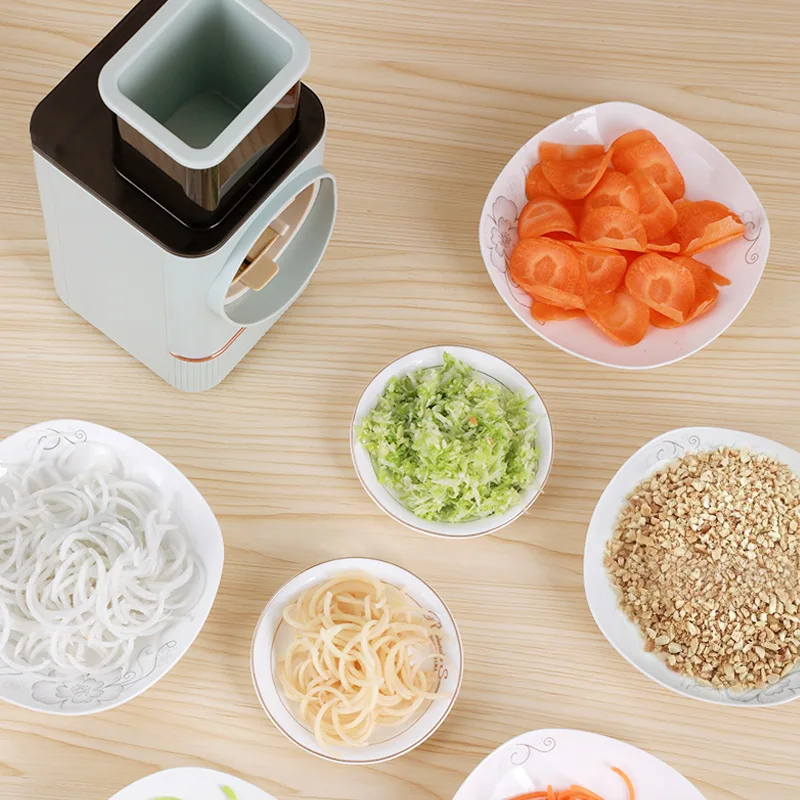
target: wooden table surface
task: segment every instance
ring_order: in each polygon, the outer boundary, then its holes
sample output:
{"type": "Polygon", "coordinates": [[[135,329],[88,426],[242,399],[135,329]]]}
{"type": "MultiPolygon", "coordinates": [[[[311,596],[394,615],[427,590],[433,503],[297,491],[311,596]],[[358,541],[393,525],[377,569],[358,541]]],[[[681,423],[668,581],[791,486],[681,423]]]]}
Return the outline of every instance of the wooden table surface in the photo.
{"type": "Polygon", "coordinates": [[[277,797],[354,800],[449,799],[472,768],[494,747],[523,731],[547,726],[586,729],[626,740],[670,762],[712,800],[798,800],[800,703],[754,711],[709,706],[664,691],[627,665],[602,638],[589,613],[582,592],[581,555],[590,512],[607,481],[630,453],[655,434],[679,425],[718,424],[768,436],[800,450],[800,147],[800,13],[795,0],[606,0],[303,0],[276,0],[273,5],[309,37],[314,58],[306,79],[324,100],[329,116],[327,163],[339,180],[340,212],[329,252],[306,293],[222,385],[204,395],[179,394],[61,304],[53,292],[27,129],[33,107],[127,10],[131,0],[0,0],[0,436],[45,419],[69,416],[113,426],[156,448],[191,477],[218,515],[226,540],[226,564],[217,601],[202,633],[181,663],[158,686],[121,708],[83,719],[46,716],[0,704],[0,796],[5,800],[102,800],[151,771],[182,765],[207,765],[247,778],[277,797]],[[753,183],[771,218],[773,247],[763,280],[744,314],[722,338],[685,362],[652,372],[624,373],[583,363],[531,335],[501,302],[485,272],[476,242],[477,219],[486,193],[508,157],[540,127],[577,108],[611,99],[642,102],[691,126],[723,150],[753,183]],[[247,648],[261,607],[280,584],[309,564],[345,555],[383,557],[426,578],[449,602],[461,626],[467,657],[465,681],[454,711],[431,741],[403,759],[370,769],[333,766],[305,754],[283,738],[262,713],[250,683],[247,648]],[[548,489],[527,517],[495,536],[464,542],[439,541],[406,531],[378,511],[356,481],[348,450],[348,421],[365,382],[384,364],[410,349],[442,341],[479,346],[511,361],[534,381],[549,405],[556,429],[556,461],[548,489]]]}

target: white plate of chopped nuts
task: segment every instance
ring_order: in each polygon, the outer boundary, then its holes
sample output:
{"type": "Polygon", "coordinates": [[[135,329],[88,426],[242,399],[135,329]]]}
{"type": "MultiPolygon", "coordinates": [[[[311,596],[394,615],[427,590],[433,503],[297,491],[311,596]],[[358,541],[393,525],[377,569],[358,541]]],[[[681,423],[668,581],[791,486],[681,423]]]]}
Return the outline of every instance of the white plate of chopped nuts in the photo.
{"type": "Polygon", "coordinates": [[[584,554],[584,582],[587,601],[600,631],[625,659],[662,686],[689,697],[726,705],[763,706],[783,704],[800,696],[800,452],[759,436],[721,428],[698,427],[673,430],[650,441],[628,459],[604,490],[591,519],[584,554]]]}

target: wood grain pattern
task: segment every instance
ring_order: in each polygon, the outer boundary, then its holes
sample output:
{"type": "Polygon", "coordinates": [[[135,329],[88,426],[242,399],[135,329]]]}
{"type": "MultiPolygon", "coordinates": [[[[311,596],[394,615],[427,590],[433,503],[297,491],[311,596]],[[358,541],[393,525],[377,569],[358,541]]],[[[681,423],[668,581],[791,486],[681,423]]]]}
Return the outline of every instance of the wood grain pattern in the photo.
{"type": "Polygon", "coordinates": [[[90,718],[62,719],[0,705],[0,796],[5,800],[103,800],[128,783],[160,768],[196,763],[236,773],[283,799],[447,800],[487,751],[524,730],[545,726],[589,729],[629,741],[671,762],[713,800],[796,800],[800,791],[797,739],[800,703],[754,712],[707,706],[667,693],[620,660],[595,627],[582,596],[581,555],[588,518],[601,490],[624,459],[645,440],[675,425],[718,424],[748,430],[800,448],[800,276],[795,259],[800,247],[800,50],[797,39],[800,11],[794,0],[686,0],[534,2],[469,0],[274,0],[273,6],[307,33],[313,50],[308,80],[323,98],[329,117],[327,164],[339,179],[341,211],[330,251],[306,294],[221,386],[204,396],[179,395],[62,305],[53,293],[27,131],[31,109],[128,9],[125,0],[0,0],[0,408],[0,436],[42,419],[73,415],[117,428],[157,448],[195,481],[221,519],[228,555],[219,595],[207,625],[186,658],[158,686],[122,708],[90,718]],[[477,218],[487,190],[507,158],[537,129],[571,110],[609,98],[644,103],[689,124],[724,150],[751,180],[769,212],[774,243],[764,278],[748,309],[724,337],[687,361],[655,372],[621,373],[582,363],[538,340],[514,319],[490,285],[477,248],[477,218]],[[454,712],[432,741],[402,760],[371,768],[345,768],[314,760],[283,739],[262,714],[250,685],[247,656],[253,626],[265,601],[280,584],[308,564],[344,554],[382,557],[401,563],[433,584],[450,604],[461,626],[468,660],[463,690],[454,712]],[[379,513],[358,485],[348,453],[348,422],[363,385],[382,365],[407,350],[442,341],[478,346],[506,358],[532,378],[548,403],[556,428],[556,462],[547,493],[525,518],[497,536],[462,543],[433,540],[407,532],[379,513]]]}

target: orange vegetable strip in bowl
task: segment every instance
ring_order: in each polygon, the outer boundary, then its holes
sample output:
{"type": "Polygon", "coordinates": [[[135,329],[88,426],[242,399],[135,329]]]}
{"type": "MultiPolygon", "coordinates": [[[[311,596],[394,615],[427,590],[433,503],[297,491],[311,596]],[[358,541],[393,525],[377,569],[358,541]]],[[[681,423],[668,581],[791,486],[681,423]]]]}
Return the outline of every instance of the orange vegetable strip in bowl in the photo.
{"type": "Polygon", "coordinates": [[[634,213],[640,213],[640,201],[638,192],[631,178],[623,173],[616,171],[606,171],[598,183],[585,198],[584,207],[585,211],[602,206],[619,206],[628,209],[634,213]]]}
{"type": "Polygon", "coordinates": [[[544,176],[541,161],[533,166],[527,176],[525,188],[526,196],[529,200],[541,195],[545,196],[558,197],[557,193],[544,176]]]}
{"type": "Polygon", "coordinates": [[[518,231],[520,239],[535,238],[554,232],[562,232],[577,238],[577,226],[573,217],[570,212],[561,201],[554,197],[540,196],[532,199],[525,205],[520,214],[518,225],[518,231]]]}
{"type": "Polygon", "coordinates": [[[576,160],[590,158],[604,155],[605,151],[604,145],[600,144],[589,144],[571,145],[546,141],[539,144],[539,157],[541,161],[568,160],[576,160]]]}
{"type": "Polygon", "coordinates": [[[628,292],[646,305],[678,322],[685,322],[692,308],[695,297],[695,283],[692,273],[686,267],[659,254],[650,252],[638,257],[630,266],[625,276],[624,285],[628,292]]]}
{"type": "Polygon", "coordinates": [[[587,282],[587,298],[608,293],[617,289],[623,281],[628,265],[626,258],[617,249],[600,247],[582,242],[569,242],[569,245],[580,253],[587,282]]]}
{"type": "Polygon", "coordinates": [[[631,346],[637,344],[644,338],[650,323],[649,310],[647,306],[624,291],[617,291],[595,298],[587,305],[586,310],[587,317],[604,333],[615,342],[624,346],[631,346]]]}
{"type": "Polygon", "coordinates": [[[532,318],[539,322],[544,323],[552,321],[562,321],[579,317],[584,315],[584,311],[579,308],[564,308],[546,303],[538,299],[533,298],[530,311],[532,318]]]}
{"type": "Polygon", "coordinates": [[[569,200],[565,198],[559,198],[565,207],[569,210],[576,222],[576,227],[579,223],[584,213],[584,200],[569,200]]]}
{"type": "Polygon", "coordinates": [[[715,293],[708,299],[696,305],[687,318],[687,322],[688,322],[701,316],[708,312],[715,304],[718,298],[718,293],[715,293]]]}
{"type": "Polygon", "coordinates": [[[731,216],[711,223],[707,226],[702,236],[694,240],[684,250],[684,255],[695,255],[706,250],[717,247],[743,236],[744,232],[744,225],[736,218],[731,216]]]}
{"type": "Polygon", "coordinates": [[[544,175],[559,195],[570,200],[576,200],[584,198],[597,184],[603,176],[610,162],[612,153],[608,151],[603,155],[580,159],[566,160],[548,160],[542,162],[544,175]]]}
{"type": "Polygon", "coordinates": [[[615,152],[621,152],[626,149],[642,142],[656,139],[655,135],[647,129],[637,129],[623,134],[615,139],[612,145],[615,152]]]}
{"type": "Polygon", "coordinates": [[[547,791],[537,791],[515,796],[509,800],[547,800],[548,796],[547,791]]]}
{"type": "Polygon", "coordinates": [[[520,287],[533,298],[539,300],[543,303],[560,308],[564,310],[582,310],[585,306],[585,292],[571,292],[546,284],[533,284],[520,287]]]}
{"type": "Polygon", "coordinates": [[[547,238],[521,239],[514,249],[509,260],[508,272],[513,279],[525,292],[546,303],[567,308],[583,308],[585,303],[586,280],[578,254],[564,243],[547,238]]]}
{"type": "Polygon", "coordinates": [[[667,235],[677,223],[677,211],[652,176],[640,170],[634,170],[628,177],[638,194],[639,203],[638,214],[647,234],[648,242],[659,239],[667,235]]]}
{"type": "MultiPolygon", "coordinates": [[[[548,786],[547,790],[530,792],[515,796],[509,800],[604,800],[601,796],[584,787],[574,784],[567,789],[555,792],[552,786],[548,786]]],[[[618,768],[612,766],[611,770],[621,777],[625,783],[629,794],[628,800],[636,800],[633,783],[625,772],[618,768]]]]}
{"type": "Polygon", "coordinates": [[[700,316],[710,309],[718,299],[718,290],[709,274],[707,266],[688,256],[674,256],[671,260],[689,270],[692,274],[695,284],[695,296],[693,305],[687,316],[687,321],[700,316]]]}
{"type": "Polygon", "coordinates": [[[579,236],[582,241],[600,246],[626,250],[644,251],[647,243],[647,236],[644,228],[638,216],[628,209],[616,206],[603,206],[589,210],[585,215],[579,228],[579,236]]]}
{"type": "Polygon", "coordinates": [[[727,286],[731,285],[731,281],[728,278],[712,269],[713,268],[709,267],[708,268],[709,275],[714,283],[718,286],[727,286]]]}
{"type": "Polygon", "coordinates": [[[657,139],[643,141],[621,150],[614,150],[613,163],[615,168],[627,174],[637,170],[642,170],[653,178],[663,191],[670,201],[674,202],[683,197],[685,190],[685,181],[677,166],[667,150],[657,139]]]}
{"type": "Polygon", "coordinates": [[[573,792],[572,797],[575,800],[604,800],[600,796],[584,787],[577,785],[572,785],[569,789],[573,792]]]}
{"type": "Polygon", "coordinates": [[[690,256],[740,237],[745,233],[745,227],[740,218],[723,204],[715,201],[705,200],[676,204],[677,218],[675,227],[676,237],[681,246],[681,253],[690,256]]]}
{"type": "Polygon", "coordinates": [[[668,317],[650,308],[650,324],[654,327],[662,329],[672,329],[680,327],[686,323],[679,322],[668,317]]]}
{"type": "Polygon", "coordinates": [[[550,239],[539,237],[540,238],[523,239],[516,245],[509,260],[509,271],[513,279],[523,288],[527,285],[544,284],[552,285],[569,292],[575,292],[580,287],[581,281],[580,261],[576,252],[566,244],[550,239]]]}
{"type": "Polygon", "coordinates": [[[629,776],[621,769],[616,767],[612,767],[612,771],[619,775],[625,783],[629,793],[629,800],[635,800],[635,790],[632,782],[629,776]]]}
{"type": "Polygon", "coordinates": [[[674,240],[669,236],[659,237],[653,240],[648,240],[646,247],[646,251],[663,252],[677,254],[680,252],[680,246],[678,242],[674,240]]]}

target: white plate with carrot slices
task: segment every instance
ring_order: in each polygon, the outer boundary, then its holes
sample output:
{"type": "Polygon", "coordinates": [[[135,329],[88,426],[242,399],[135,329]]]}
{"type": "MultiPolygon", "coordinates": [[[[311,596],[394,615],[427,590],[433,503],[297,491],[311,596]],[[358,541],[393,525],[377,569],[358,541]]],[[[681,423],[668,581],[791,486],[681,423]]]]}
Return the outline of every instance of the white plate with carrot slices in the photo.
{"type": "Polygon", "coordinates": [[[458,790],[453,800],[678,800],[705,800],[702,794],[685,778],[661,760],[629,744],[593,733],[562,729],[546,729],[525,733],[500,746],[480,763],[458,790]]]}
{"type": "Polygon", "coordinates": [[[754,190],[735,165],[707,140],[680,123],[643,106],[612,101],[584,109],[550,124],[522,147],[501,171],[483,207],[479,232],[482,255],[492,281],[508,306],[530,329],[559,348],[592,362],[623,369],[646,369],[673,363],[698,351],[722,334],[746,307],[761,278],[769,251],[770,235],[766,214],[754,190]]]}

